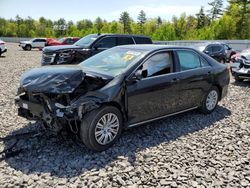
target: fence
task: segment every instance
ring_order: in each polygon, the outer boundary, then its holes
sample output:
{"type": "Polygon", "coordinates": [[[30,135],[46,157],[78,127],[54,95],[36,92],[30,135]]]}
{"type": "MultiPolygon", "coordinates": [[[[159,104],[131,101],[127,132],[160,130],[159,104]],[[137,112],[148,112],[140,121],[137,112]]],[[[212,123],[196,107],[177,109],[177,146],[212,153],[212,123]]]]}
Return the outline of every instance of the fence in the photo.
{"type": "MultiPolygon", "coordinates": [[[[177,40],[175,41],[154,41],[155,44],[171,45],[176,46],[192,46],[196,44],[208,42],[216,42],[212,40],[177,40]]],[[[242,50],[248,48],[250,48],[250,40],[215,40],[218,42],[223,42],[229,44],[233,49],[241,51],[242,50]]],[[[7,42],[11,42],[18,43],[21,41],[29,40],[32,38],[25,38],[7,37],[0,37],[3,41],[7,42]]]]}

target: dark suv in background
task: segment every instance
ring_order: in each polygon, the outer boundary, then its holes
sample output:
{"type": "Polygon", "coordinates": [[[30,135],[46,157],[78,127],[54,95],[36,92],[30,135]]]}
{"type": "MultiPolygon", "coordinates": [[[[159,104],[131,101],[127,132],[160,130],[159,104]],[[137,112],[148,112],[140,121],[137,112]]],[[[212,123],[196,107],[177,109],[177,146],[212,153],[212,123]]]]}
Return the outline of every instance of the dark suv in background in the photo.
{"type": "Polygon", "coordinates": [[[231,56],[235,54],[237,52],[231,48],[228,44],[216,42],[214,43],[203,43],[195,45],[194,47],[200,51],[205,53],[207,54],[219,62],[224,63],[230,60],[231,56]]]}
{"type": "Polygon", "coordinates": [[[69,64],[77,64],[90,57],[100,52],[119,45],[140,44],[152,44],[152,40],[148,37],[140,35],[132,35],[112,34],[91,34],[82,38],[78,41],[72,45],[52,46],[43,48],[42,62],[40,63],[43,65],[69,64]]]}

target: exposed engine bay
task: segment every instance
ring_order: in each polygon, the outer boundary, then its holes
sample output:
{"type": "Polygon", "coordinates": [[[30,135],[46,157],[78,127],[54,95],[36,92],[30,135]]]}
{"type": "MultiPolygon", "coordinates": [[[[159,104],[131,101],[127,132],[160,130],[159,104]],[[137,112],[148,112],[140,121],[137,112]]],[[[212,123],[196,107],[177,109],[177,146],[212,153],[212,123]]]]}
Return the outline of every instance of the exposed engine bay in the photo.
{"type": "MultiPolygon", "coordinates": [[[[35,120],[42,121],[46,127],[54,131],[58,132],[65,127],[69,128],[73,133],[77,133],[79,127],[84,113],[99,107],[100,101],[100,96],[97,98],[93,97],[99,93],[93,93],[93,91],[97,90],[109,82],[109,80],[82,72],[82,70],[73,69],[68,71],[57,69],[59,70],[58,74],[53,70],[53,74],[50,74],[50,68],[46,68],[46,71],[39,71],[36,79],[30,78],[29,71],[22,79],[15,101],[18,106],[18,115],[26,118],[30,120],[35,120]],[[89,92],[92,97],[87,97],[89,92]],[[63,75],[60,73],[64,71],[63,75]]],[[[32,74],[34,78],[34,70],[32,74]]]]}

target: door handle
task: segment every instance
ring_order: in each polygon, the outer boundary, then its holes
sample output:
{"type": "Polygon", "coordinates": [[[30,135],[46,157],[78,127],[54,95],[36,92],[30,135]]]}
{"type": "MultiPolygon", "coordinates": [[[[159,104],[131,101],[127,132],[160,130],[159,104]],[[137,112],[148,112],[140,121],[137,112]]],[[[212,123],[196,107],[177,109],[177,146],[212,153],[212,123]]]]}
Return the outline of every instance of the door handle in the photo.
{"type": "Polygon", "coordinates": [[[211,73],[211,71],[209,71],[208,70],[207,75],[210,75],[211,73]]]}
{"type": "Polygon", "coordinates": [[[180,81],[180,79],[176,78],[175,78],[171,80],[171,83],[175,83],[180,81]]]}

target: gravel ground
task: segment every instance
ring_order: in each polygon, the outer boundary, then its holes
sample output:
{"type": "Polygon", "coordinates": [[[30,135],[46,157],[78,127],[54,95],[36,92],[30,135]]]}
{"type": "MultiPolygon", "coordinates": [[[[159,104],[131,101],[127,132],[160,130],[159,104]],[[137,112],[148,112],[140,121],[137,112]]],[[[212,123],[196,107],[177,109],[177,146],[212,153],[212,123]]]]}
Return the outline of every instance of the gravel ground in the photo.
{"type": "MultiPolygon", "coordinates": [[[[227,98],[223,99],[216,110],[210,115],[203,115],[195,111],[190,112],[131,129],[123,133],[121,139],[109,150],[99,153],[95,153],[78,144],[65,136],[55,136],[48,132],[34,137],[25,137],[20,139],[15,148],[17,150],[22,149],[18,155],[7,158],[2,158],[0,162],[0,187],[129,187],[250,187],[250,82],[237,84],[232,80],[227,98]]],[[[8,52],[5,56],[0,58],[0,116],[1,122],[0,137],[18,133],[22,133],[39,128],[38,124],[34,122],[30,123],[26,120],[17,116],[14,100],[16,90],[21,74],[30,68],[39,66],[41,51],[36,50],[28,51],[23,51],[15,44],[8,44],[8,52]]],[[[14,143],[15,139],[0,141],[1,151],[14,143]]]]}

